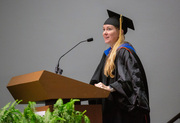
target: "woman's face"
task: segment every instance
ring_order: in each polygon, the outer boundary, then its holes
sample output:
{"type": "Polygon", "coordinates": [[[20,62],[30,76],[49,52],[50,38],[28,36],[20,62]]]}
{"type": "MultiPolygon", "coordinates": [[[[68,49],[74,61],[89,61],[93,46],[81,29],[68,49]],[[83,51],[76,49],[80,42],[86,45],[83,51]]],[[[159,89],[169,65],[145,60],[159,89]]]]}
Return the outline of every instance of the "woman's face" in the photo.
{"type": "Polygon", "coordinates": [[[112,25],[106,24],[107,25],[103,25],[103,36],[105,43],[111,46],[112,48],[114,44],[115,44],[119,37],[119,29],[112,25]]]}

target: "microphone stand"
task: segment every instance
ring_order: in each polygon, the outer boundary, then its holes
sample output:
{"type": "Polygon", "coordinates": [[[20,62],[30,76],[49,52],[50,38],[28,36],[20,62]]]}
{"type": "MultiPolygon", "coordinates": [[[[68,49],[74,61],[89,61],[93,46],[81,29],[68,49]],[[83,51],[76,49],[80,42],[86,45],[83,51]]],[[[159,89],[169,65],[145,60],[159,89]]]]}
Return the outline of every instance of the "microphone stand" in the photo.
{"type": "Polygon", "coordinates": [[[82,41],[81,41],[69,50],[59,58],[57,65],[55,68],[55,73],[58,74],[62,75],[63,69],[59,68],[59,64],[62,57],[64,56],[77,46],[82,43],[85,42],[89,42],[93,41],[93,38],[89,38],[89,39],[82,41]]]}

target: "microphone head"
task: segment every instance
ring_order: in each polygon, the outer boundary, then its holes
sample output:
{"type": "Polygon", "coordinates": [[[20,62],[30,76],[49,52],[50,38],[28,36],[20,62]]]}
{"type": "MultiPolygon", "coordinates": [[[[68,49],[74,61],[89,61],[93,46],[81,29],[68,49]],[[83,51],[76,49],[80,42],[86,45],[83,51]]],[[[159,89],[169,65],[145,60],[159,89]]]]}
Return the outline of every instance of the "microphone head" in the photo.
{"type": "Polygon", "coordinates": [[[93,41],[93,38],[89,38],[88,37],[87,42],[89,42],[93,41]]]}

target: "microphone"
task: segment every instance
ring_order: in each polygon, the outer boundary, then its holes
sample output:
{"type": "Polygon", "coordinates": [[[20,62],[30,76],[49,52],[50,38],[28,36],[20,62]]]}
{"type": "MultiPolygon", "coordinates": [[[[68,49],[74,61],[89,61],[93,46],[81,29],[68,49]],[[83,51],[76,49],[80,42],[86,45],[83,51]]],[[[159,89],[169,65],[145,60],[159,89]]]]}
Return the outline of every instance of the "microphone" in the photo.
{"type": "Polygon", "coordinates": [[[89,42],[93,41],[93,38],[89,38],[88,40],[87,38],[87,42],[89,42]]]}
{"type": "Polygon", "coordinates": [[[59,64],[62,57],[64,56],[77,46],[82,43],[85,42],[92,42],[93,40],[93,38],[88,38],[87,40],[81,41],[69,50],[59,58],[57,65],[55,68],[55,73],[58,74],[62,75],[63,70],[60,68],[59,69],[59,64]]]}

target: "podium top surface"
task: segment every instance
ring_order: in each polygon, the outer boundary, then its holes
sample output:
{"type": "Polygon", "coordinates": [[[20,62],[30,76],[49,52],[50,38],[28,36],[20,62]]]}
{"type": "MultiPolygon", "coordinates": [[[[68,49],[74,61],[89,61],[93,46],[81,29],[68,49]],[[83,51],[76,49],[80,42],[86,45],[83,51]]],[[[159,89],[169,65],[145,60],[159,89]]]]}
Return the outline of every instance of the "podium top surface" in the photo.
{"type": "Polygon", "coordinates": [[[11,79],[7,86],[7,87],[14,99],[23,100],[22,103],[28,103],[28,101],[43,101],[52,99],[56,99],[60,98],[65,99],[77,98],[80,99],[99,98],[106,98],[108,97],[110,92],[106,90],[102,89],[86,83],[73,79],[60,75],[44,70],[40,71],[39,71],[26,74],[13,77],[11,79]]]}

